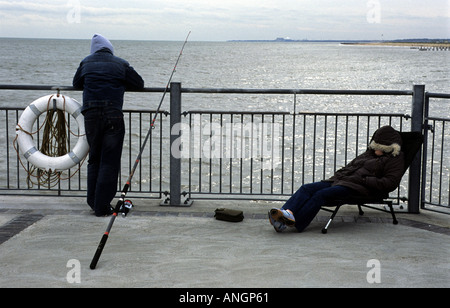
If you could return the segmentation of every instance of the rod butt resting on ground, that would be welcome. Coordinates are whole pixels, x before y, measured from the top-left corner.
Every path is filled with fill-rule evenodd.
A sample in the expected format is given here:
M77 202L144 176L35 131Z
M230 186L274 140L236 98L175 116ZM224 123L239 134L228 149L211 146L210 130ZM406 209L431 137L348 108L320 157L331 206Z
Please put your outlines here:
M90 269L93 270L96 268L97 264L102 253L104 247L108 238L108 234L105 233L102 238L99 244L95 254L92 260L90 265Z

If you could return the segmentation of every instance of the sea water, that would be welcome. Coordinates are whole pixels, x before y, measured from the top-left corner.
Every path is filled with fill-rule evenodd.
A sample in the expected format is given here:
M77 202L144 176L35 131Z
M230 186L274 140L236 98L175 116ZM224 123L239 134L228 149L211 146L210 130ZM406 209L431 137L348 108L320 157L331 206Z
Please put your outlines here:
M300 89L323 89L390 90L411 90L414 84L425 84L427 92L440 93L450 93L450 51L422 51L405 47L342 45L338 43L305 43L245 42L188 42L177 68L172 81L181 82L183 87L196 88ZM89 53L91 40L22 39L0 38L0 84L71 86L73 76L81 61ZM410 98L391 98L306 96L297 100L297 106L293 107L293 98L284 96L200 95L186 95L183 99L183 109L292 111L336 111L351 112L356 108L361 111L384 111L403 112L410 110ZM144 79L146 87L165 87L172 72L183 42L163 41L112 41L116 55L127 60ZM25 107L35 99L47 93L26 91L1 91L0 107ZM158 105L161 94L126 93L125 109L155 109ZM81 102L81 91L69 94ZM438 113L445 112L445 103L443 109L438 107Z

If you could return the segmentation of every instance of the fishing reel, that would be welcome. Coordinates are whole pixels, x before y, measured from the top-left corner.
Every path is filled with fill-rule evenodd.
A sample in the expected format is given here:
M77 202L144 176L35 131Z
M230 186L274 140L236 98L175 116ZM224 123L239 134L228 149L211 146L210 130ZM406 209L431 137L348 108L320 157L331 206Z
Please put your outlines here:
M119 212L123 215L121 216L126 217L130 211L133 207L132 201L130 200L125 200L121 206Z

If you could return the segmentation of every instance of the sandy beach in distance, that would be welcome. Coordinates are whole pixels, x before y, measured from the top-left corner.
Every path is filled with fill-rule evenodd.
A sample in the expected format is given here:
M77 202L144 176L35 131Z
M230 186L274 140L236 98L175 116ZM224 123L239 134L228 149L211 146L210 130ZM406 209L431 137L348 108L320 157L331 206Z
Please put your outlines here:
M341 44L348 45L357 45L378 46L382 46L403 47L407 47L420 49L421 48L437 48L450 49L450 43L448 42L442 43L410 42L357 42L355 43L343 43Z

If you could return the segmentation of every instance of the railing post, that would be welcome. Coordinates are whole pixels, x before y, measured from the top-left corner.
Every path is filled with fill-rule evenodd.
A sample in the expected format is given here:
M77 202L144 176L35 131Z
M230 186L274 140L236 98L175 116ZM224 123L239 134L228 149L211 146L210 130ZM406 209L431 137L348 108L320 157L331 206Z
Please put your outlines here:
M418 152L411 165L409 169L409 177L408 200L408 213L419 213L420 203L421 198L420 194L421 190L421 169L422 147ZM423 132L424 114L425 92L425 85L414 85L413 89L412 108L412 114L411 131L416 131Z
M178 206L189 206L193 203L187 201L181 202L181 159L179 151L175 146L179 143L179 139L181 136L181 83L172 82L170 85L170 199L163 202L161 205Z

